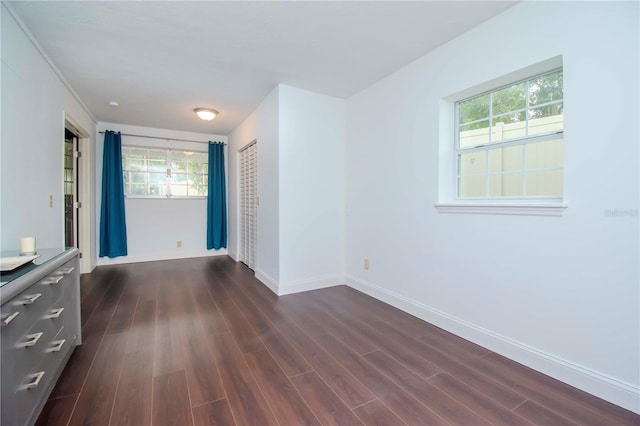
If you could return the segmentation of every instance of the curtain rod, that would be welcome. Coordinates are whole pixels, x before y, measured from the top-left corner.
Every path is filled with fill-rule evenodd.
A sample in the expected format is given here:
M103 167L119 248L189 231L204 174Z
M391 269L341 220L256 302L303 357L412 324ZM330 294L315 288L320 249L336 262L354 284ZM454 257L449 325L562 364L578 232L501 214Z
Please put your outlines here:
M168 140L174 141L178 141L191 142L208 144L210 142L206 142L195 140L183 139L177 138L173 138L159 137L143 135L133 134L121 133L121 136L128 136L145 138L170 141ZM102 134L106 133L104 132L106 131L100 131L97 133ZM223 145L228 145L225 143L223 143Z

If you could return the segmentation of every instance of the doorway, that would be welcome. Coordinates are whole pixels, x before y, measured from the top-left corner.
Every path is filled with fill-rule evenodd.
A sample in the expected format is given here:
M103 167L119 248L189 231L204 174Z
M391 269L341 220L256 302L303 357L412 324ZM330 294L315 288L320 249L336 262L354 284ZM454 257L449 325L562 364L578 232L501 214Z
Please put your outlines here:
M95 193L92 189L94 179L92 175L91 166L93 148L92 147L92 136L71 117L65 113L63 118L64 122L62 170L62 197L61 204L64 224L62 229L61 242L65 247L77 247L80 251L80 273L90 273L95 265L94 253L95 239L95 219L91 219L94 214Z
M79 190L79 178L78 174L80 157L80 153L78 143L79 140L78 135L68 128L65 128L64 149L64 171L63 175L64 197L64 243L65 247L75 247L80 249L79 238L80 233L78 208L79 209L81 205L78 199Z
M255 140L248 145L242 148L239 153L240 161L240 183L239 187L240 191L240 217L239 221L240 229L240 240L239 255L240 261L246 264L250 269L255 270L257 242L257 142Z

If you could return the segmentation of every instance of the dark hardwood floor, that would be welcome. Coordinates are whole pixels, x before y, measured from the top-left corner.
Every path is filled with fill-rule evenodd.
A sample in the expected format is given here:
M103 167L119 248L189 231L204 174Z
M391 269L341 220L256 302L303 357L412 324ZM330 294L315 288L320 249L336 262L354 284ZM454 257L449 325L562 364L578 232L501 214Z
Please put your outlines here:
M255 278L249 269L225 256L102 267L81 278L83 345L76 349L37 422L42 425L286 425L449 425L530 425L591 425L640 424L639 416L516 363L345 286L312 291L278 298Z

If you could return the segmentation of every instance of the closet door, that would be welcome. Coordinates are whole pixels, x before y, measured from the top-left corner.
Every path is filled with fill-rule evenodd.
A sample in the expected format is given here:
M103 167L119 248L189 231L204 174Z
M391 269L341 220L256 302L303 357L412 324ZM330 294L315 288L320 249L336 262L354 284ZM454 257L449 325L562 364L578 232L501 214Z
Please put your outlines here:
M257 193L257 145L255 141L240 151L240 256L240 260L250 268L255 270L257 226L257 213L256 209Z

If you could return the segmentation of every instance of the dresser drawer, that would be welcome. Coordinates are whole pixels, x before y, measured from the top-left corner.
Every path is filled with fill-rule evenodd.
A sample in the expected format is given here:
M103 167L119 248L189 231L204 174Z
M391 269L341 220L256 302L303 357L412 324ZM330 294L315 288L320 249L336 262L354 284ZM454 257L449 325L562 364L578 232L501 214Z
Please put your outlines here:
M16 415L18 424L29 424L34 420L37 415L36 410L40 410L55 383L61 358L57 353L48 353L46 357L41 358L38 364L31 367L22 378L16 388L14 396L15 398Z
M71 276L72 274L76 269L76 261L77 260L73 259L67 262L52 272L52 275L58 275Z
M14 363L15 371L13 388L11 389L15 397L18 420L18 424L26 423L32 416L32 412L36 407L36 402L41 401L44 394L48 394L54 384L54 380L62 367L66 355L73 348L70 340L66 335L62 317L55 319L43 319L26 334L22 341L35 334L31 332L43 333L35 345L27 348L19 346L14 349Z
M73 333L73 329L67 327L63 327L58 334L51 343L49 347L49 353L53 355L53 356L56 361L56 365L64 361L68 355L68 353L74 349L75 345L75 341L77 336Z
M71 260L51 273L50 278L58 280L61 276L62 278L59 283L59 285L64 291L68 292L72 286L74 281L74 277L79 274L76 268L76 260Z
M20 384L26 375L35 367L39 366L42 359L47 356L49 347L61 329L61 319L55 321L47 319L42 319L33 324L35 325L14 342L13 349L14 368L16 373L16 387Z
M63 276L48 276L14 298L10 303L14 311L18 313L17 318L7 327L11 327L11 333L15 336L19 336L23 334L35 324L41 317L44 312L55 302L61 299L63 294Z

